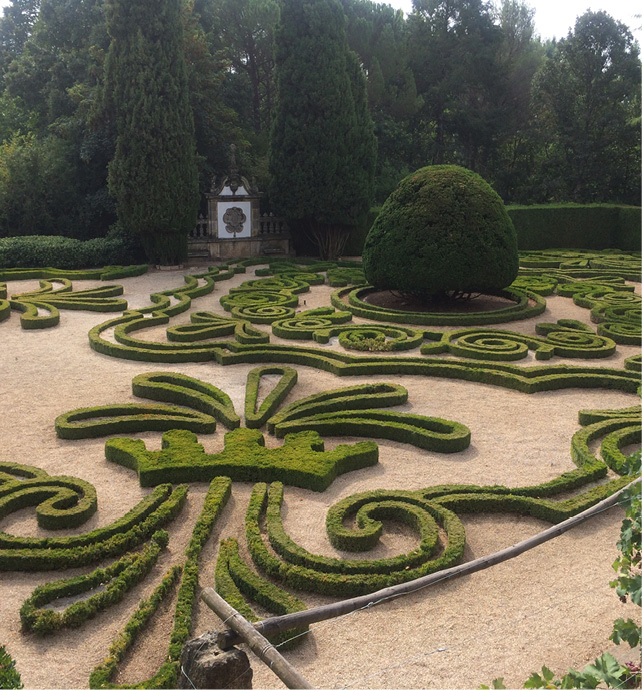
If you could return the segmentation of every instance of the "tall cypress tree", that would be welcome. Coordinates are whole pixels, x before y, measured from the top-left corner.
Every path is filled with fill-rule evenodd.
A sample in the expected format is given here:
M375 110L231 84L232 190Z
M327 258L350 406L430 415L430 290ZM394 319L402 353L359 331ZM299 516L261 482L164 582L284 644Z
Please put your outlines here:
M116 123L117 135L116 151L109 168L109 192L116 199L119 222L126 230L139 234L150 262L175 265L187 257L187 234L195 224L199 197L193 119L189 98L180 0L106 0L107 27L111 40L105 68L105 108Z
M271 198L277 209L314 240L322 257L335 257L340 254L350 230L361 222L372 199L376 143L367 107L363 75L357 73L354 56L349 53L346 39L345 16L338 0L283 0L281 24L276 41L276 72L279 97L272 134L270 168L272 176Z

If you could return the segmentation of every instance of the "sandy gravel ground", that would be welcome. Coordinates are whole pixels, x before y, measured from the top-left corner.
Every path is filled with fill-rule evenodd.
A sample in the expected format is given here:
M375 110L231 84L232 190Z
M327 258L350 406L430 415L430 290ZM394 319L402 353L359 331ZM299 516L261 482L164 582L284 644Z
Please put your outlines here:
M302 646L286 655L316 688L475 688L501 675L508 687L520 686L530 672L546 664L557 673L583 666L605 650L614 650L608 639L613 619L638 613L620 603L609 586L622 512L617 508L522 556L482 572L423 591L329 623L317 624ZM635 404L635 397L614 391L569 390L529 395L485 385L403 375L393 380L409 389L409 403L398 409L464 422L472 431L471 447L454 455L440 455L381 440L379 466L341 476L322 494L286 487L284 526L297 542L313 552L339 556L325 537L324 522L328 506L353 493L377 488L412 489L443 483L524 485L542 482L573 468L569 450L580 408L618 408ZM58 414L79 407L133 401L131 378L142 372L172 370L203 379L225 389L241 413L249 364L223 368L213 363L169 364L140 363L98 355L89 349L87 331L110 315L63 311L59 327L40 331L22 331L17 313L0 325L0 402L0 460L35 465L54 475L72 475L92 482L98 490L99 510L85 526L62 534L80 533L114 521L147 494L130 470L106 462L102 439L71 441L57 439L52 423ZM37 584L92 570L87 568L61 573L0 573L0 638L15 659L26 688L82 688L139 601L153 590L171 563L180 561L205 495L206 485L191 485L187 507L170 528L170 545L147 580L128 593L122 602L80 628L43 639L20 631L19 607ZM543 530L548 524L516 515L464 516L467 535L467 559L488 554ZM164 659L174 609L171 601L122 667L117 682L135 682L150 677ZM244 514L252 485L236 483L229 503L202 555L201 586L212 586L218 539L242 535ZM157 272L120 281L131 309L148 305L150 293L182 285L182 272ZM320 391L368 381L365 377L341 378L299 366L299 382L286 402ZM46 535L35 523L33 509L23 509L3 519L1 529L14 535ZM408 531L392 524L371 557L401 553L413 541ZM253 277L252 272L218 284L213 294L193 301L193 310L224 313L217 301L229 288ZM541 321L571 318L586 320L588 313L565 298L553 297ZM605 360L551 360L556 363L619 367L637 349L619 346L616 354ZM284 687L268 669L253 659L254 688ZM213 613L199 603L194 623L195 634L221 626ZM306 308L326 306L332 289L321 285L305 296ZM199 438L208 451L222 448L222 430ZM531 320L497 327L535 335L535 323ZM37 281L9 282L10 295L37 287ZM152 449L160 447L160 433L139 434ZM164 328L146 330L140 337L162 340ZM329 599L302 594L309 606ZM172 319L171 325L189 322L188 313ZM359 439L328 439L326 447ZM623 660L636 654L615 648ZM518 365L537 364L531 354ZM79 289L98 284L82 281Z

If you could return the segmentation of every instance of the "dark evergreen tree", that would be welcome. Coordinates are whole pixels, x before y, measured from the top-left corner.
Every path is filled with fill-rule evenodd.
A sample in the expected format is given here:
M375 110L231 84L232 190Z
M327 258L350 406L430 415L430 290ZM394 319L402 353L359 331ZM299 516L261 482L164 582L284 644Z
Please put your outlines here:
M180 0L107 0L107 26L111 41L105 67L105 109L115 119L117 131L116 153L109 167L109 191L116 200L119 221L126 230L139 234L150 262L175 265L187 257L187 234L195 223L199 199L193 116L189 96Z
M542 180L547 189L546 200L573 201L580 203L611 201L640 204L640 129L639 48L626 26L610 17L606 12L588 12L577 19L573 32L557 43L551 57L541 68L535 78L533 100L535 115L548 146L547 157L541 168Z
M285 0L282 8L281 23L276 42L276 67L279 98L272 135L270 168L272 176L271 199L276 208L313 239L322 257L333 257L340 255L350 230L361 222L368 209L373 191L374 150L375 142L370 119L366 106L365 83L347 48L344 13L338 0ZM355 193L355 181L361 189Z

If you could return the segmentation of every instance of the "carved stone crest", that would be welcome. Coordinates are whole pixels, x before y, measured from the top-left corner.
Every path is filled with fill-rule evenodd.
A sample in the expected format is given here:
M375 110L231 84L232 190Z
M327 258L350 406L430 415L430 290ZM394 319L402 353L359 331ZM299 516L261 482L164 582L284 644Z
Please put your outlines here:
M225 230L229 233L235 235L241 233L243 230L243 226L247 219L247 217L241 208L237 207L232 207L227 209L223 216L223 221L225 224Z

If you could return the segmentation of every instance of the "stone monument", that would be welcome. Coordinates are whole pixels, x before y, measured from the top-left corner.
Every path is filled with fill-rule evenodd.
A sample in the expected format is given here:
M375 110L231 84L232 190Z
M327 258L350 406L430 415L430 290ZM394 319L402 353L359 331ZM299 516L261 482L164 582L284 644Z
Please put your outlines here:
M208 211L207 219L201 215L196 227L189 237L189 245L190 255L224 261L252 256L287 255L291 254L291 244L285 221L270 214L260 215L260 194L255 185L239 174L236 158L236 147L231 145L229 173L218 183L213 177L211 189L206 195Z

